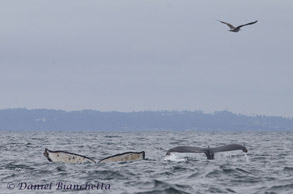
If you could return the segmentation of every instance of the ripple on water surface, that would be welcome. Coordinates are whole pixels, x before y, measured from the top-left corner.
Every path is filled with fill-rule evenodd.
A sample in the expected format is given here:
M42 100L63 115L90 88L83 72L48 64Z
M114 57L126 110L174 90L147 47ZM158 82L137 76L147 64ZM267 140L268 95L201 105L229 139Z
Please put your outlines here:
M1 143L0 168L1 172L0 177L1 182L0 193L19 193L18 189L8 190L7 184L12 183L16 184L24 181L31 184L46 184L51 183L56 184L59 180L69 184L102 183L111 185L110 190L96 191L80 191L76 193L117 193L158 194L215 193L276 193L287 194L293 191L293 156L293 147L292 143L293 133L257 132L241 132L237 133L219 132L153 132L102 132L85 132L81 133L61 132L2 132L0 138ZM97 161L110 155L128 151L146 151L146 160L142 161L116 163L112 164L66 164L49 162L43 155L45 148L68 151L92 157ZM178 155L166 157L166 151L174 146L183 145L189 145L201 147L225 145L231 143L237 143L245 145L249 150L247 155L240 152L216 154L214 161L208 161L205 156L200 154ZM52 186L52 190L41 192L44 193L64 193L64 191L59 191ZM41 193L38 191L25 190L20 193Z

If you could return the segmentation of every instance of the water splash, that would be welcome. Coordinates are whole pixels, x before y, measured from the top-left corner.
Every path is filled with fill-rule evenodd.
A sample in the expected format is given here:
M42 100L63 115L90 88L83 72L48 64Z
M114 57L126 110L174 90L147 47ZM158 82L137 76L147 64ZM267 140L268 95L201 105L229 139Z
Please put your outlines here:
M170 155L166 155L164 159L164 161L168 161L181 162L185 162L188 160L185 158L181 158L177 155L172 153Z
M246 157L246 162L250 162L249 158L247 154L248 153L244 153L245 159Z

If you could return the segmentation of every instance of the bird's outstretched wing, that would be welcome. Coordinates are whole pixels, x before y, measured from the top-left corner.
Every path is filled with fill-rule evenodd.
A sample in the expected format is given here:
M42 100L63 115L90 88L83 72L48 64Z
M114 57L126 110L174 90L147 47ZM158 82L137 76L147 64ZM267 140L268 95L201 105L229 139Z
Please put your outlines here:
M172 148L167 151L166 155L168 155L172 152L185 153L204 153L205 151L205 149L197 147L189 146L179 146Z
M257 19L256 21L245 24L238 26L235 28L240 28L244 26L251 25L257 23Z
M220 22L227 25L227 27L228 25L230 29L235 29L235 28L232 24L219 20L218 21Z
M237 144L231 144L229 145L221 146L213 148L210 148L211 152L215 153L218 152L232 151L237 150L242 150L243 152L247 152L247 148L241 145Z

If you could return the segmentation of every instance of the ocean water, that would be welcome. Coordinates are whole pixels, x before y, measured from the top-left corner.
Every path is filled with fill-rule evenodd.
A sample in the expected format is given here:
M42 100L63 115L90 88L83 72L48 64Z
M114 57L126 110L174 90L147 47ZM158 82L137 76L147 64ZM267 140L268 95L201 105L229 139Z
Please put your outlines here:
M191 131L179 132L169 131L163 132L148 131L144 132L0 132L0 162L0 190L0 194L21 193L72 193L85 194L89 193L142 194L191 194L220 193L267 194L280 193L288 194L293 193L293 132L203 132ZM89 156L97 161L108 156L129 151L146 151L146 160L105 164L66 164L49 162L43 155L45 147L52 150L62 150ZM179 145L189 145L201 147L226 145L224 144L236 143L244 145L249 149L247 155L241 151L228 152L215 154L215 160L207 160L204 154L177 154L166 157L166 150ZM87 190L79 190L83 185L88 185Z

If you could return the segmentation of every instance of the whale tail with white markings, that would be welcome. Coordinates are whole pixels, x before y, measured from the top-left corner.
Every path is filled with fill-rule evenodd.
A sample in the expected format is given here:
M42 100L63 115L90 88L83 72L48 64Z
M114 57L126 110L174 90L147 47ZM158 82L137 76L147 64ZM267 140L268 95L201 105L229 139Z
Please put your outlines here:
M115 155L108 157L105 158L99 161L98 163L104 163L121 162L128 161L141 160L145 159L145 152L143 151L141 152L127 152Z
M46 148L45 147L45 152L43 153L44 155L49 161L54 162L72 163L82 163L91 162L96 163L94 160L86 156L81 155L64 151L52 151Z

